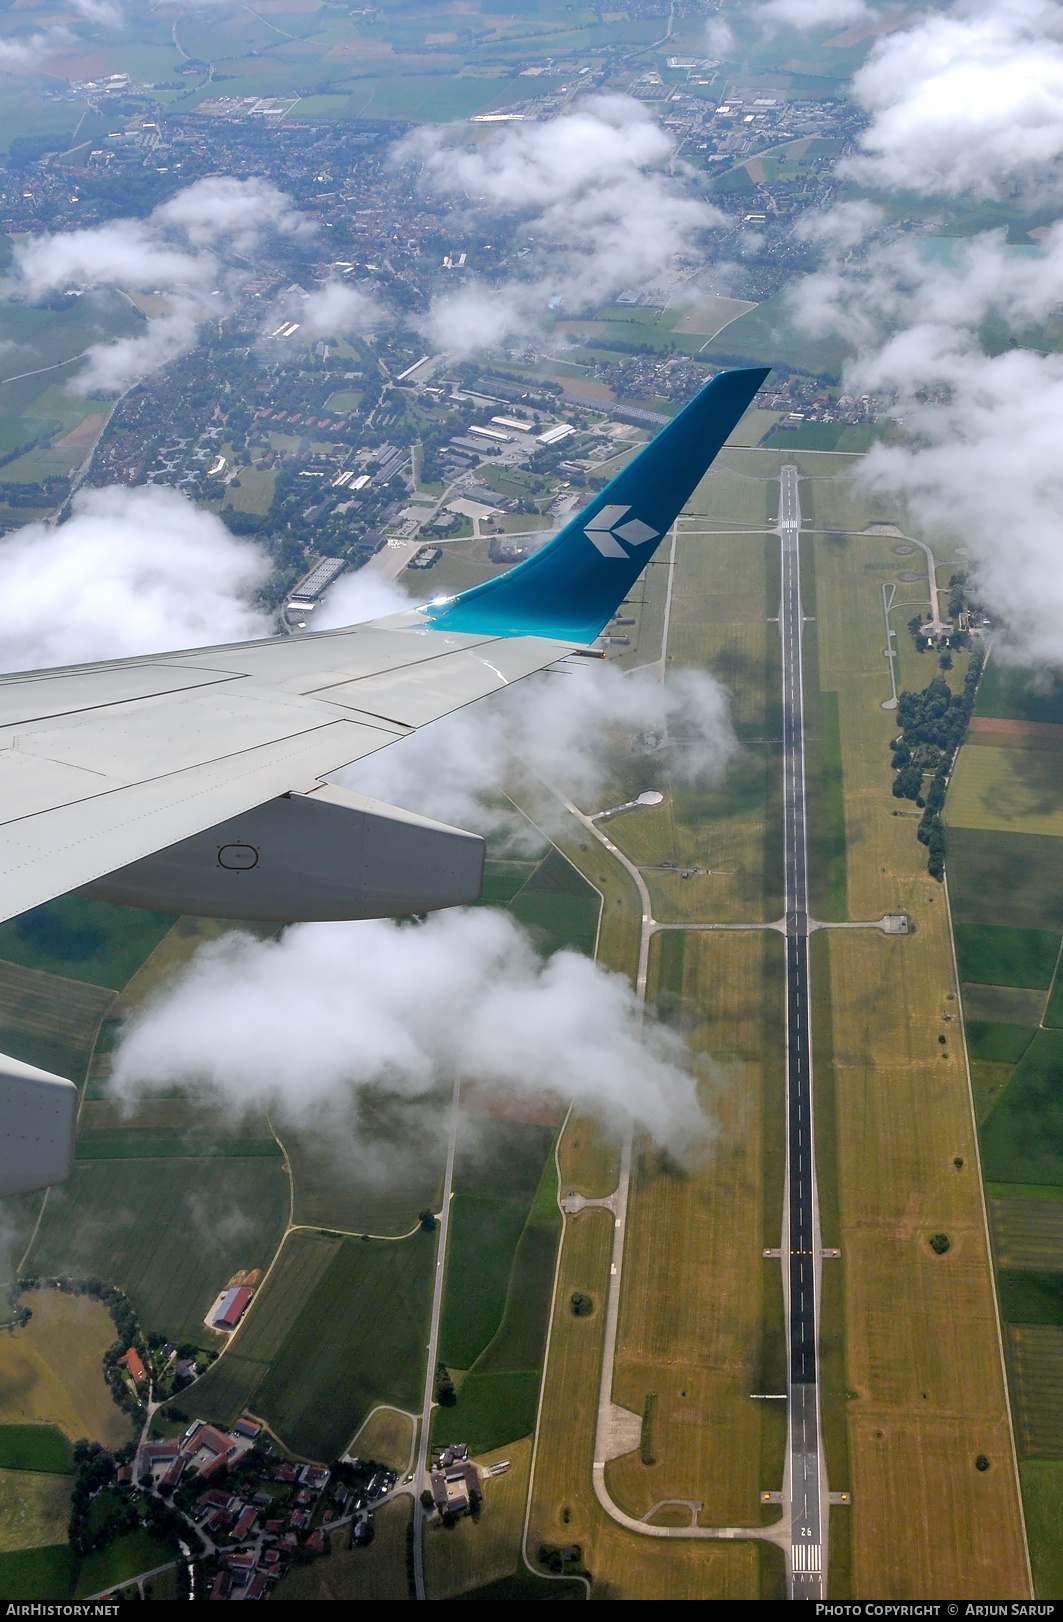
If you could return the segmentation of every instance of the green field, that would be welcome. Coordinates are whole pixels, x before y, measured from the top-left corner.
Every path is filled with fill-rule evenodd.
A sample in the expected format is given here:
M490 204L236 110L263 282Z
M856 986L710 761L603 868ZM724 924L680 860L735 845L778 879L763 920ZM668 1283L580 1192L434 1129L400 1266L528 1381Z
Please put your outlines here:
M105 1549L89 1555L81 1564L77 1579L74 1597L80 1599L128 1581L139 1573L173 1561L177 1552L174 1548L146 1531L142 1530L122 1536Z
M453 1369L470 1369L498 1330L505 1308L511 1268L528 1212L529 1201L458 1194L452 1204L448 1248L447 1279L439 1342L441 1360Z
M274 1138L206 1138L184 1133L131 1129L125 1130L82 1132L77 1141L77 1160L141 1160L180 1157L203 1159L218 1158L282 1158L282 1151Z
M118 906L69 894L0 924L0 959L29 968L119 991L177 920L175 915Z
M460 1384L456 1406L434 1410L433 1437L439 1442L459 1436L480 1454L529 1434L533 1428L552 1291L557 1244L560 1233L556 1170L552 1156L545 1166L514 1251L500 1323ZM496 1249L496 1284L503 1260ZM486 1313L477 1322L481 1333L486 1326Z
M68 1544L55 1545L0 1554L0 1595L5 1603L23 1602L40 1603L69 1601L73 1596L77 1572L77 1563Z
M41 1275L59 1274L100 1278L118 1285L129 1295L145 1330L155 1330L176 1341L191 1339L208 1345L214 1340L201 1322L214 1297L237 1269L267 1266L283 1232L288 1210L288 1183L279 1161L266 1158L236 1159L220 1156L212 1159L90 1160L79 1164L69 1182L52 1188L26 1268Z
M1063 1325L1063 1274L1050 1272L1000 1269L997 1274L998 1290L1002 1316L1007 1323L1021 1323Z
M1063 1032L1040 1031L1034 1037L981 1130L983 1173L988 1180L1000 1182L1063 1184ZM1016 1031L1016 1027L999 1027L1003 1030Z
M436 1237L420 1231L409 1239L397 1241L343 1241L318 1283L304 1311L292 1325L255 1395L255 1409L295 1452L327 1461L339 1455L371 1408L382 1402L407 1410L419 1409L423 1389L424 1361Z
M1063 680L1058 672L1049 669L1033 670L1003 664L994 658L988 663L980 685L975 711L979 715L1037 722L1063 723Z
M1063 1591L1063 1460L1028 1459L1020 1465L1020 1472L1028 1538L1035 1582L1035 1590L1039 1599L1052 1600Z
M81 1083L86 1075L100 1023L114 996L111 991L79 981L0 961L0 1048L12 1056Z
M1063 837L950 826L948 830L948 885L955 920L1058 932L1063 922Z
M29 1424L0 1424L0 1469L51 1473L65 1475L73 1473L73 1455L70 1440L56 1426Z
M569 949L593 956L600 906L600 897L576 869L557 851L552 849L527 880L507 901L507 908L530 933L543 956L562 949Z
M371 1408L383 1402L405 1410L419 1409L424 1377L424 1355L435 1245L434 1236L419 1232L406 1240L344 1240L306 1233L293 1233L232 1346L181 1404L190 1411L228 1423L249 1404L298 1455L329 1461L343 1450Z
M960 980L995 985L1047 989L1051 983L1059 951L1060 935L1048 931L959 921L954 928Z

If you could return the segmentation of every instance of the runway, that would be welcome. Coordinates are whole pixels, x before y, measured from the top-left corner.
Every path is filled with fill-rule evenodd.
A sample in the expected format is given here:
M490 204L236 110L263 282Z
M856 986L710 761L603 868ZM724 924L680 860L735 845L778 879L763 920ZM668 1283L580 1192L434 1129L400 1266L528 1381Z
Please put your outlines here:
M792 1547L790 1597L816 1599L826 1598L827 1512L828 1499L821 1436L818 1372L818 1319L822 1257L814 1156L809 976L809 937L802 648L803 619L800 590L800 507L797 468L788 465L780 471L781 606L782 671L786 993L787 1158L782 1255L788 1331L788 1437L784 1496L789 1498Z

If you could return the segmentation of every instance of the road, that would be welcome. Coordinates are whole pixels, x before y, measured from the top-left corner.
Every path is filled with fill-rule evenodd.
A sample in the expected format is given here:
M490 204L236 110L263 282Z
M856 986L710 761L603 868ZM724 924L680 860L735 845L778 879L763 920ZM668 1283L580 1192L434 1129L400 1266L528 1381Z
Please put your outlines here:
M420 1502L420 1492L428 1486L427 1468L432 1414L435 1403L435 1383L452 1191L454 1165L459 1118L460 1078L455 1080L451 1105L448 1149L440 1214L424 1395L412 1484L413 1502L413 1571L416 1600L425 1600L423 1564L423 1508Z
M797 468L785 465L780 471L781 606L782 671L786 993L787 1158L782 1252L788 1331L788 1438L783 1492L790 1505L791 1564L790 1598L825 1599L828 1494L822 1445L818 1372L818 1319L822 1254L814 1156L809 975L809 928L802 649L803 618L800 589L800 506Z

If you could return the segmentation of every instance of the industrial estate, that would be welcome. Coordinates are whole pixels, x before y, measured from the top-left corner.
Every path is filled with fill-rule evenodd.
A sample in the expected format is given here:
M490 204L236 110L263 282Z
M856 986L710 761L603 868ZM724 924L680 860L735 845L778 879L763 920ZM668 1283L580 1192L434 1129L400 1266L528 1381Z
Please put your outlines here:
M873 115L855 77L918 16L843 3L807 26L714 0L629 0L624 4L269 0L222 4L11 9L0 37L0 228L11 275L0 303L0 555L111 525L100 593L66 553L79 613L47 584L49 628L5 669L318 629L450 596L528 560L722 369L771 367L751 406L590 652L601 681L719 694L719 719L665 708L593 710L574 747L599 765L577 782L519 727L521 697L537 682L553 740L574 711L567 665L513 687L495 713L489 786L462 787L475 744L456 734L419 771L478 802L487 841L482 908L506 915L538 970L564 953L630 989L633 1027L688 1075L705 1132L682 1143L592 1090L458 1074L360 1097L350 1119L187 1076L130 1078L123 1043L175 987L222 971L246 947L282 949L283 926L177 916L72 894L0 923L0 1049L79 1085L76 1170L67 1182L2 1202L6 1326L0 1338L0 1599L36 1603L95 1599L1053 1601L1063 1592L1063 683L1043 641L1030 653L973 535L889 476L934 407L955 408L961 382L904 395L886 367L861 374L846 324L803 323L793 287L822 272L823 221L877 209L864 249L952 267L980 231L1024 266L1051 252L1044 194L864 185L851 162ZM581 191L547 179L551 133L582 117L609 136ZM182 638L140 646L119 633L170 570ZM1058 355L1056 316L1024 317L1015 334L991 331L993 354ZM654 186L683 205L653 252L615 245L649 211ZM190 187L258 187L239 221L235 190L193 218ZM128 257L97 274L78 242L98 231ZM328 1008L297 996L286 1016L307 1041ZM135 532L153 537L120 586L113 560ZM205 528L164 566L185 509ZM40 242L70 274L32 269ZM600 524L591 543L628 555Z

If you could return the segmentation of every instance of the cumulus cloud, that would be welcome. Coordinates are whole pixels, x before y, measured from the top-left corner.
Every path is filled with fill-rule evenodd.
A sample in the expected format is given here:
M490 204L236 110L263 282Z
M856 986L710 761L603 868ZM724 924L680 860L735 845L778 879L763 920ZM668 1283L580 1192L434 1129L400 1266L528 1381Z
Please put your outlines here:
M529 677L511 690L485 699L439 721L341 774L342 780L361 791L443 820L486 832L516 824L498 795L516 759L542 783L560 790L588 810L604 809L601 796L614 789L617 758L630 759L633 741L637 752L637 791L718 776L736 750L724 689L699 670L678 670L662 685L651 671L624 674L614 665L579 661L575 669Z
M121 28L124 24L124 15L121 7L110 0L69 0L75 10L88 21L112 28Z
M706 45L711 55L725 61L737 48L737 41L733 31L722 17L714 16L707 21L705 35Z
M573 111L546 122L510 126L471 148L459 147L440 128L415 132L396 148L397 159L420 161L425 183L438 192L461 197L463 211L481 204L491 211L524 216L537 256L525 281L496 289L476 288L434 302L428 328L437 344L463 351L520 330L556 295L575 305L602 299L628 283L640 284L659 274L678 254L692 253L701 232L725 221L718 209L684 192L679 183L662 172L674 153L672 140L638 102L620 95L589 99Z
M794 289L793 301L800 323L814 332L842 335L854 349L843 380L849 388L891 399L907 430L905 443L876 447L861 465L860 478L905 500L914 522L926 533L962 542L970 550L981 593L1006 624L1006 637L1029 658L1063 661L1063 572L1060 568L1059 524L1063 487L1058 448L1063 436L1063 356L1022 347L1019 340L1056 315L1063 300L1063 221L1046 234L1038 253L1009 249L1002 231L948 244L948 252L907 240L875 251L862 261L835 260ZM981 339L989 323L1010 343L1000 353L988 354Z
M31 523L0 540L0 591L7 609L2 659L4 669L18 670L133 655L268 635L271 623L252 601L269 572L269 560L251 543L233 537L220 520L164 487L117 487L83 492L74 498L72 519L57 527Z
M24 37L10 37L0 39L0 70L7 69L31 68L37 66L49 57L78 43L71 31L64 26L60 25L44 29Z
M15 246L11 291L31 299L57 289L115 287L163 292L169 297L169 312L150 321L145 333L90 349L86 371L76 380L83 390L100 389L118 392L144 373L163 365L194 343L199 322L228 308L228 295L246 271L234 263L259 249L270 235L303 235L311 228L284 193L265 180L219 176L203 179L187 187L142 220L127 218L89 229L42 235Z
M884 211L867 200L860 199L845 202L823 210L811 210L799 217L794 226L794 233L799 239L820 244L826 248L843 251L856 246L867 238L882 222Z
M518 925L506 913L484 909L437 913L419 928L387 921L293 926L275 943L235 934L199 949L190 966L128 1022L113 1067L112 1089L120 1098L177 1085L204 1086L240 1113L265 1103L279 1121L322 1117L357 1128L360 1107L371 1100L375 1110L389 1099L432 1101L456 1075L498 1095L550 1101L573 1099L617 1128L631 1118L674 1152L687 1152L709 1129L681 1042L644 1015L626 980L569 951L541 963Z
M875 186L953 196L965 193L982 198L1005 196L1014 183L1059 186L1063 153L1063 9L1053 0L965 0L943 14L931 12L879 42L853 80L852 93L872 116L859 141L863 151L839 166L841 172Z
M759 20L770 27L783 27L804 31L830 26L850 25L872 13L865 0L766 0L758 9Z
M384 312L378 302L362 290L339 281L330 281L299 301L293 312L307 332L315 336L334 337L368 329L380 323L384 318Z

